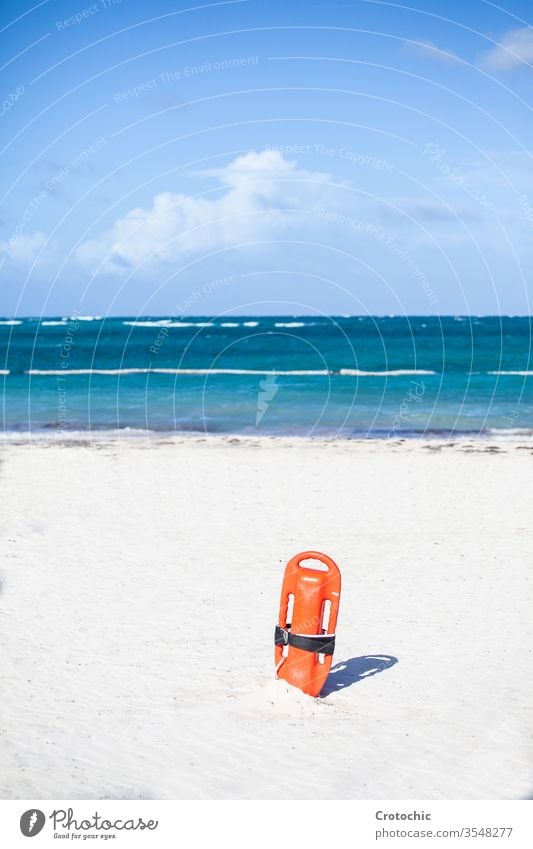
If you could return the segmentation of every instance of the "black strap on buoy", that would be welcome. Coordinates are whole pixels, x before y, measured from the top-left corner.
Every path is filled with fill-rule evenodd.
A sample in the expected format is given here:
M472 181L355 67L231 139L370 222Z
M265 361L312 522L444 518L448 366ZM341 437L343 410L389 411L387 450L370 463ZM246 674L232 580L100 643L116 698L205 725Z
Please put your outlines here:
M276 646L292 646L301 650L316 653L320 653L326 655L334 655L335 635L304 635L291 633L289 629L276 625L274 642Z

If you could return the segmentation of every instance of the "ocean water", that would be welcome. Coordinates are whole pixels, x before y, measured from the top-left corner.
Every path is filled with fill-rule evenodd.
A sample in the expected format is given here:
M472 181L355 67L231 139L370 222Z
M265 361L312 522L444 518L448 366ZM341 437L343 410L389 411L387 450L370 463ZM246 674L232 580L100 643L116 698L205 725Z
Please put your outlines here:
M110 429L219 433L360 437L398 437L462 433L481 434L496 431L533 433L532 319L527 317L278 317L110 318L76 317L0 319L0 378L2 382L2 421L4 432L58 432Z

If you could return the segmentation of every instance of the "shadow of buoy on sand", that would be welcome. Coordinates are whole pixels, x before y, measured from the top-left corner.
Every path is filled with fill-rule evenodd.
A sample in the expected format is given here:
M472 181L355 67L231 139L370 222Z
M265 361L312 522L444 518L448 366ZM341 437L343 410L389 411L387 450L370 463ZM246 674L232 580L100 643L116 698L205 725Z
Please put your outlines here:
M398 663L398 658L386 655L373 655L367 656L355 657L345 661L340 662L331 668L328 678L320 694L320 698L324 698L332 693L340 690L383 671Z

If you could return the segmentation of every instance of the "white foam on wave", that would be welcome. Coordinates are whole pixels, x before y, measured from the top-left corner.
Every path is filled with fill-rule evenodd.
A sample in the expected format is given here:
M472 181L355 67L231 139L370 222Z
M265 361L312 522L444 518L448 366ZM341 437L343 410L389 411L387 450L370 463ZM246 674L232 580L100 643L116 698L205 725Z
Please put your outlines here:
M41 326L67 326L68 322L61 320L62 321L59 320L55 321L42 321L40 322Z
M486 373L490 375L507 376L533 376L533 370L500 370L496 371L490 371Z
M504 427L500 428L496 427L488 428L488 433L498 433L521 434L533 434L533 428L510 428Z
M83 321L87 322L94 321L98 321L102 320L102 316L81 316L77 315L79 316L70 316L70 320L73 321Z
M296 328L303 327L305 326L305 322L276 322L274 326L276 327L285 328Z
M21 320L9 319L7 320L0 320L0 325L7 326L19 325L23 323Z
M176 327L210 327L214 326L213 322L171 322L169 326Z
M255 321L250 321L246 322L243 322L243 326L248 327L255 327L259 325L259 322Z
M232 327L232 328L241 326L239 325L241 324L234 322L223 322L219 325L222 327Z
M124 321L123 325L127 326L140 327L154 327L169 326L171 322L168 318L163 320L148 321Z
M323 375L327 376L331 373L325 369L318 371L304 371L300 370L288 371L279 371L263 369L219 368L144 368L88 369L80 368L78 369L30 369L23 373L35 376L48 376L68 374L105 374L109 375L126 374L177 374L200 375L235 374L252 374L265 375L269 374L282 375Z
M196 369L156 370L160 372L167 371L169 373L197 375L260 375L264 376L268 375L279 376L327 376L331 373L327 370L281 370L273 369L269 370L263 369L242 369L220 368L218 369Z
M351 369L341 369L337 372L326 369L311 370L307 369L293 369L289 370L269 369L211 368L133 368L98 369L54 369L50 370L36 369L30 369L24 373L35 376L72 375L114 375L147 374L190 375L210 376L215 375L241 375L308 376L355 376L359 377L374 376L432 375L437 373L433 371L423 370L366 371Z
M209 327L213 326L213 322L189 322L173 321L169 319L162 319L164 320L150 321L124 321L122 325L137 327L180 327L184 328L195 327Z
M496 437L511 439L515 437L533 437L533 429L529 428L519 428L493 427L487 429L487 433L492 436L498 436Z
M5 376L9 375L11 373L9 372L11 371L7 370L0 369L0 375Z
M104 375L139 374L159 371L155 369L139 368L127 368L121 369L53 369L49 370L39 369L29 369L23 373L33 376L75 375Z
M327 370L286 370L244 369L220 368L216 369L202 368L193 369L157 368L130 368L96 369L54 369L50 370L36 369L26 370L26 374L33 376L76 375L113 375L146 374L191 375L209 376L214 375L248 375L305 376L327 376L331 373Z
M436 375L435 371L431 370L413 369L400 369L384 371L367 371L355 369L340 369L338 373L342 376L373 376L380 377L397 376L420 375Z

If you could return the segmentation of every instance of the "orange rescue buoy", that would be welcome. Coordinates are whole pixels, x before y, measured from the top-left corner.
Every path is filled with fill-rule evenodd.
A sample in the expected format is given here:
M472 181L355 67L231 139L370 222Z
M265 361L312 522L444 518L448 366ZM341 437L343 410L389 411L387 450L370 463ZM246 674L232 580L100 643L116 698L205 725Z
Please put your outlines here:
M327 555L314 551L306 551L295 556L289 561L285 570L281 594L279 620L275 630L275 649L276 677L281 678L311 696L318 696L327 679L332 662L341 586L341 574L335 562ZM304 564L306 560L319 561L319 565Z

